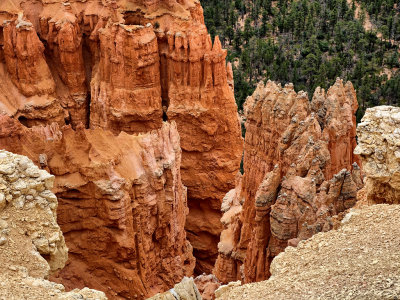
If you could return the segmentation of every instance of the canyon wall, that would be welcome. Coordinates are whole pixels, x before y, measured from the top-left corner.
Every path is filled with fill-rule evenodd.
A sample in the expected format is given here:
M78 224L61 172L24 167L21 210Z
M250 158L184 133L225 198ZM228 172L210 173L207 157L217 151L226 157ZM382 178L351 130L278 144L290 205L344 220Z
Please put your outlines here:
M355 113L358 107L355 90L350 82L344 84L340 79L327 91L317 88L310 104L307 94L303 92L296 93L291 85L281 86L269 81L265 86L261 83L252 96L247 99L245 104L246 124L246 131L244 157L244 175L237 175L236 188L226 194L221 209L225 213L221 221L225 226L219 245L219 256L215 266L214 273L222 282L241 280L245 282L261 281L269 277L270 262L289 245L296 246L300 240L304 240L319 232L331 229L335 223L336 216L354 205L356 201L357 190L362 187L361 173L354 155L356 126Z
M34 165L27 157L0 150L0 260L2 267L0 275L0 296L5 299L71 299L106 300L104 293L86 288L65 293L65 286L47 280L50 274L64 267L68 256L68 252L63 235L57 222L56 210L57 206L57 197L49 190L53 187L54 176Z
M55 191L60 200L58 212L60 224L71 252L68 266L57 277L68 287L77 286L78 282L105 291L110 298L127 298L140 299L172 287L186 275L192 275L194 264L191 247L183 230L184 224L197 261L195 271L210 273L218 254L217 245L222 228L220 206L224 194L233 188L242 155L242 140L233 90L232 68L225 63L226 53L217 37L213 43L204 24L202 8L198 0L117 0L113 1L81 0L27 1L13 0L0 2L0 91L1 132L0 147L26 155L56 176ZM177 125L164 125L165 120Z
M186 237L184 226L188 210L187 206L186 189L181 182L180 167L181 152L178 134L175 123L171 124L165 123L161 129L137 136L124 133L115 136L110 132L99 129L88 130L78 126L75 131L69 125L59 128L57 124L27 128L15 120L3 115L0 119L0 147L29 156L35 163L56 176L53 190L59 200L58 221L63 232L69 248L69 259L65 268L51 278L62 283L68 288L87 286L105 291L111 299L126 298L139 299L163 290L167 290L186 275L190 276L193 272L195 261L192 255L192 248Z
M366 177L365 182L365 191L367 200L369 204L384 203L395 204L400 204L400 152L399 148L400 144L400 109L396 107L384 106L369 108L357 128L358 144L354 152L361 157L363 165L363 171Z

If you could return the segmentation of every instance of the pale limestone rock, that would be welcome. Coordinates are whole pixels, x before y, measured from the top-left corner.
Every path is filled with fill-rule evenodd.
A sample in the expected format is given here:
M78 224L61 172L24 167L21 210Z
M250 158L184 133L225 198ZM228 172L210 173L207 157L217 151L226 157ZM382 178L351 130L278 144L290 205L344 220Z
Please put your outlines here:
M237 300L248 299L261 300L290 299L303 300L342 299L397 299L400 294L400 249L398 245L400 241L400 205L390 205L380 205L366 206L361 209L352 209L344 218L340 227L336 230L317 234L305 241L301 241L296 248L288 247L273 259L271 266L271 277L265 281L247 284L223 291L223 286L216 293L216 300Z
M241 281L236 281L234 282L229 282L228 284L220 286L215 292L215 294L216 298L220 297L225 294L229 292L231 290L242 285Z
M173 288L166 292L161 294L158 294L150 298L147 299L150 300L201 300L202 298L197 287L194 282L193 278L184 277L180 283L176 284Z
M357 129L358 145L353 152L362 158L363 171L366 176L366 188L368 201L374 203L400 203L400 108L387 106L381 106L368 109Z

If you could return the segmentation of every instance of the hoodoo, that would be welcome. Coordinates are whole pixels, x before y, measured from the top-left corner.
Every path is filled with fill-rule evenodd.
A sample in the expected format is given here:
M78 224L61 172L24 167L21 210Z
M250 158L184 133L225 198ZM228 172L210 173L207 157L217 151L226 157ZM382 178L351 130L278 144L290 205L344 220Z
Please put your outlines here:
M245 104L245 113L247 118L244 157L244 176L238 175L236 189L230 191L224 198L222 209L225 213L221 221L225 226L219 245L219 255L214 272L221 281L226 282L241 280L250 282L268 279L271 260L289 245L296 246L300 240L306 239L319 232L331 229L335 225L335 216L355 205L357 192L362 186L360 170L357 164L358 159L352 154L355 147L356 120L354 115L358 107L355 90L350 82L345 84L339 79L328 91L318 88L310 104L306 92L295 93L292 85L287 85L283 88L270 80L265 86L261 83L252 96L248 98Z
M56 176L55 192L59 198L58 216L70 253L69 262L57 279L68 287L85 285L105 291L110 298L142 299L172 287L186 275L191 276L196 263L196 273L211 272L218 254L217 245L222 228L220 206L224 194L234 187L235 176L238 171L242 154L242 141L238 116L233 93L232 68L225 65L226 53L217 37L213 43L204 24L202 8L198 0L166 0L160 1L135 0L97 1L34 1L9 0L0 2L0 90L1 131L0 147L25 155Z
M364 204L380 204L387 214L398 214L398 209L385 204L400 204L400 128L400 109L389 106L368 109L356 132L356 115L361 116L369 105L385 102L395 105L398 85L397 21L392 7L390 18L379 19L376 29L382 31L382 37L362 29L361 20L351 20L365 9L355 1L322 5L314 1L291 2L203 1L207 23L211 20L210 35L207 30L200 0L0 0L0 260L6 261L6 271L0 275L0 295L12 298L27 289L31 298L46 299L48 293L65 300L75 297L107 299L231 299L240 298L247 288L234 286L265 280L276 274L267 284L276 290L270 295L282 295L281 283L300 278L285 269L285 259L296 265L299 254L314 259L308 248L347 236L347 229L369 232L362 211L369 213L386 227L388 223L377 215L375 207L353 212ZM357 93L352 84L337 77L353 78L362 108L358 111ZM312 90L319 84L327 89L317 88L312 96L298 89ZM296 83L283 86L267 78ZM240 115L234 97L235 77ZM320 23L319 16L337 16ZM224 15L217 23L212 19L222 11ZM365 245L374 249L366 237ZM6 289L2 279L11 283Z

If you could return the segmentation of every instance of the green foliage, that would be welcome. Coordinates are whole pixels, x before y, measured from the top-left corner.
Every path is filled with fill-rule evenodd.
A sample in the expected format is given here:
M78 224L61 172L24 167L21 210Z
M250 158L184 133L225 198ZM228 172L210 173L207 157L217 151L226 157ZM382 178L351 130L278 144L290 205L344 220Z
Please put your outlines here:
M400 41L400 19L394 7L395 0L365 0L357 2L360 12L357 20L355 17L356 3L348 4L347 0L281 0L277 1L265 0L202 0L206 24L212 36L219 35L224 47L228 48L228 59L234 64L235 94L239 109L241 109L246 97L252 93L259 81L270 79L284 83L293 82L296 90L306 90L311 97L317 85L327 89L338 77L352 81L357 91L362 113L367 107L382 104L400 104L400 73L392 71L400 67L398 48L395 41ZM363 22L368 15L376 29L382 35L364 29ZM389 80L387 73L388 69L392 75Z

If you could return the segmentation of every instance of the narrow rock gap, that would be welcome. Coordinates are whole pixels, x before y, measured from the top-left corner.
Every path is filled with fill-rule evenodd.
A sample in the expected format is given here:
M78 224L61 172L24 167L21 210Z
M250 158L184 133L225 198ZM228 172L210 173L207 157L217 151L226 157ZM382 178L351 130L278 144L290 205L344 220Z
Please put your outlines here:
M194 235L195 236L200 236L198 234L192 231L187 229L186 227L185 230L185 231L189 233Z
M4 59L4 52L3 48L4 44L4 40L3 27L0 26L0 63L2 63Z
M84 63L85 73L85 80L87 93L86 96L86 117L85 128L88 129L90 128L90 116L91 110L90 112L91 102L91 86L92 72L94 65L94 57L91 52L89 42L90 44L89 38L84 32L83 36L82 49L82 54Z
M86 100L86 121L85 128L88 129L90 128L90 116L91 100L91 94L90 90L87 91Z
M160 82L161 88L162 110L163 112L162 117L164 122L168 121L168 116L167 114L170 102L169 95L169 81L167 69L168 69L168 61L165 56L160 53L159 56L159 62L160 60L159 66ZM159 48L162 47L167 46L163 40L158 40Z
M144 13L138 9L134 11L126 11L123 13L124 23L126 25L140 25L144 26L146 21L144 17Z
M169 103L168 99L164 99L163 97L162 102L163 117L163 121L165 122L168 121L168 117L167 112L168 111Z
M19 122L26 127L29 128L28 124L28 120L27 118L23 116L19 116L18 119Z

